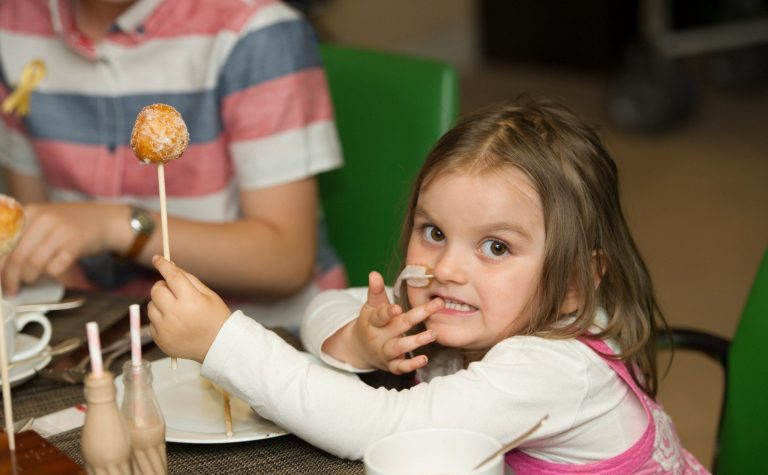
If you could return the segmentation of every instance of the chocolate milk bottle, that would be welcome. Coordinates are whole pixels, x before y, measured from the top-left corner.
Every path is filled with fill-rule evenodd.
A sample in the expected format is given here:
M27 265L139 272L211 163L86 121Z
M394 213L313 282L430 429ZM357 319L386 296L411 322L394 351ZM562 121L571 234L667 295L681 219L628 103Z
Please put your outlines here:
M84 393L87 404L85 420L81 436L81 449L85 464L86 472L90 475L131 475L130 457L131 453L130 439L126 426L115 401L115 392L114 379L112 373L105 371L98 377L91 373L86 376Z
M122 414L128 428L132 445L131 464L134 475L165 475L167 471L167 462L165 438L165 422L157 399L153 389L151 367L149 362L142 360L141 364L134 366L130 360L123 365L123 379L125 391L121 409Z

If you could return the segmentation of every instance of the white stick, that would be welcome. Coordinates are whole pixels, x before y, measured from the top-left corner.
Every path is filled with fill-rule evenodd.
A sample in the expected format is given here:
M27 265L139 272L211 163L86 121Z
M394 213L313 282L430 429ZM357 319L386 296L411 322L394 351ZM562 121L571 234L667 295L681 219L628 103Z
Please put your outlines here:
M224 406L224 412L226 432L227 437L231 437L234 435L233 431L233 427L231 409L230 397L228 392L222 389L223 402Z
M140 308L138 304L133 304L129 306L130 333L132 366L140 366L142 355L140 328Z
M103 366L99 331L97 322L88 322L86 325L86 331L90 357L91 361L91 366L92 372L95 377L101 377L103 374Z
M2 305L0 305L0 333L0 374L2 378L2 390L4 410L5 427L8 438L9 451L15 451L15 436L13 426L13 419L11 391L8 368L8 360L6 352L5 331L5 320L2 308ZM0 304L2 301L2 289L0 284Z
M171 259L170 254L168 233L167 214L166 197L164 171L164 164L162 163L157 164L158 176L159 192L161 219L161 226L163 245L163 254L164 258L170 261Z
M168 232L167 217L166 194L165 189L164 166L163 162L157 165L158 173L159 193L161 212L161 225L163 244L163 254L165 258L170 261L170 254ZM172 357L171 360L172 369L177 369L178 365L176 357Z

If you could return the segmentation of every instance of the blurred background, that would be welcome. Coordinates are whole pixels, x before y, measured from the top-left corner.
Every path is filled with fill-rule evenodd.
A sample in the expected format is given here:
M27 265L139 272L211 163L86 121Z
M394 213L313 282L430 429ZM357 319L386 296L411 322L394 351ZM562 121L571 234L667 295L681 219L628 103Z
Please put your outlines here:
M462 114L533 91L555 97L598 125L605 142L618 164L627 219L650 269L662 309L671 325L699 328L731 338L768 237L768 3L764 0L577 0L387 0L320 0L293 3L307 12L322 40L432 58L452 64L460 71ZM702 356L678 352L661 384L660 399L674 419L685 446L710 468L723 382L719 366ZM669 355L661 354L663 368Z

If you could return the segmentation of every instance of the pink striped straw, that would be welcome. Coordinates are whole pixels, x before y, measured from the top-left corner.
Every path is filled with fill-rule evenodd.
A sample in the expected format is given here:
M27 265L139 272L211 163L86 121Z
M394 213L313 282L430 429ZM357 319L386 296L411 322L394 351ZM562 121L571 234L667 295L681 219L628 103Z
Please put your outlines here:
M101 350L101 346L98 326L97 322L88 322L86 325L86 331L91 363L92 372L95 377L101 377L103 374L103 366Z
M131 348L132 366L139 366L141 363L142 356L140 328L140 308L138 304L133 304L129 306L130 330Z

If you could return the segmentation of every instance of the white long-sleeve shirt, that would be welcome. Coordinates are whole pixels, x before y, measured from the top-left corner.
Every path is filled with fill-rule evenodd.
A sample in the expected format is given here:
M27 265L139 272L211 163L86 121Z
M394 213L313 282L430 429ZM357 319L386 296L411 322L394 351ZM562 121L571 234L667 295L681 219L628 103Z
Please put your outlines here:
M547 460L566 463L585 463L610 458L630 447L641 435L647 423L642 407L633 394L615 373L593 350L576 340L550 340L537 337L515 336L498 343L479 361L450 375L437 377L403 391L376 389L331 369L311 363L280 338L240 312L235 312L220 330L204 361L203 374L248 403L260 414L322 449L341 457L359 459L371 443L392 433L429 427L451 427L469 429L489 434L503 443L511 440L548 413L550 419L522 446L528 454ZM365 300L366 288L324 292L316 297L305 315L302 331L306 348L332 366L353 369L319 351L323 341L356 316Z

